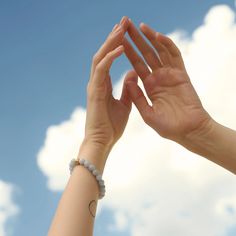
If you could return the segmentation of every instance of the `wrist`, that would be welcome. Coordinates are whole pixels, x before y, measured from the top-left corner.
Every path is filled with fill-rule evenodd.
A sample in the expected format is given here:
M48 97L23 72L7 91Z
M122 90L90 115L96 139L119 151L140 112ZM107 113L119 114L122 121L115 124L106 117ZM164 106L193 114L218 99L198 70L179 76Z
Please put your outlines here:
M235 146L236 140L236 135L235 131L222 125L211 119L205 126L205 127L200 130L193 135L193 134L190 135L185 143L181 144L191 151L206 158L211 161L221 166L235 174L236 174L236 150Z
M184 140L181 141L180 144L189 150L200 155L204 156L206 152L207 153L210 154L211 152L213 156L215 145L215 136L214 138L215 133L219 126L219 124L214 120L210 117L204 121L198 128L185 136Z
M78 155L78 158L83 158L88 160L93 164L97 167L96 168L101 172L99 173L103 173L104 168L109 154L112 148L111 146L100 144L102 143L92 141L87 139L84 139L80 147Z

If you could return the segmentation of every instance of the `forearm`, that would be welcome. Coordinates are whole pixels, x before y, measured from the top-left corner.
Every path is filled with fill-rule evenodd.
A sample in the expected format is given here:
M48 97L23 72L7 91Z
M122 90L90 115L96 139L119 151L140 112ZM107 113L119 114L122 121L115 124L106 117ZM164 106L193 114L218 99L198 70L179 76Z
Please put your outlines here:
M93 236L94 220L95 216L98 202L99 190L97 182L93 175L85 168L79 165L74 168L74 169L65 189L61 198L56 212L49 231L48 236L63 236L65 235L70 236ZM102 148L97 145L87 143L83 143L80 148L79 157L86 159L90 161L90 163L94 164L100 173L102 174L104 169L106 160L110 150Z
M235 174L236 174L236 131L235 131L220 124L213 120L211 120L203 129L192 134L188 136L187 141L182 145L191 151L196 153L225 168Z

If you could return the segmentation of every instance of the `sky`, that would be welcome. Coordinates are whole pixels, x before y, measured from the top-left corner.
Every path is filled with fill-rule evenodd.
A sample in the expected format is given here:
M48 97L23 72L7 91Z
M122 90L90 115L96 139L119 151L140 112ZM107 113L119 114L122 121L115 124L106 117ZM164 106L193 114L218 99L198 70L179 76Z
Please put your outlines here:
M205 108L219 123L236 130L236 66L236 41L235 2L231 0L221 1L206 0L202 1L187 0L179 1L137 1L110 1L106 0L96 1L54 1L11 0L0 2L0 175L0 236L39 236L46 235L59 200L69 176L68 167L69 161L76 155L83 136L86 111L86 87L89 77L92 56L98 49L115 24L126 14L137 25L143 21L157 30L170 36L181 50L191 80L198 93ZM99 202L95 225L94 235L133 236L149 235L176 236L202 235L217 236L236 236L236 180L233 174L201 157L191 153L172 141L165 140L144 124L134 106L124 134L110 154L104 173L107 189L106 197ZM119 97L124 74L132 67L125 56L121 56L113 65L111 72L115 96ZM149 143L143 146L144 140Z

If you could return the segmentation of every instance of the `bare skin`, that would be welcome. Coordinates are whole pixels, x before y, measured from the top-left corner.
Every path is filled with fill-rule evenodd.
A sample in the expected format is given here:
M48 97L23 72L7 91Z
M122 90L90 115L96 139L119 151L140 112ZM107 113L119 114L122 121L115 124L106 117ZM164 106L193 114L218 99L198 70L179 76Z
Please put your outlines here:
M104 43L94 56L91 68L91 74L87 89L87 112L85 130L85 136L79 151L78 157L84 157L96 166L100 173L103 173L106 161L111 150L114 145L121 136L124 131L131 110L132 102L128 94L126 84L130 79L134 80L137 79L137 74L133 71L129 71L125 78L121 98L116 100L112 94L112 88L111 79L109 73L110 68L114 60L124 52L124 48L122 42L129 23L128 18L124 17L120 24L116 25L113 30L109 35ZM98 184L95 179L88 170L81 166L76 166L73 171L61 198L56 212L48 233L49 236L89 236L93 235L94 222L99 194Z
M163 137L173 140L190 150L203 156L235 174L236 170L236 132L219 124L210 117L203 107L186 71L181 54L177 47L168 37L156 32L147 25L141 24L140 29L153 46L155 50L148 45L131 21L125 16L120 23L116 25L94 57L91 68L91 74L87 89L87 112L85 128L85 137L80 147L78 157L85 158L95 165L102 175L108 156L113 147L122 135L127 123L133 102L139 111L145 123L147 124ZM95 179L87 169L77 165L74 169L61 198L48 233L49 236L92 236L93 232L99 193L98 185ZM133 66L134 70L129 71L125 77L122 92L120 99L115 99L112 95L112 86L109 71L114 60L120 56L124 51ZM144 58L145 62L137 53L125 37L126 30ZM138 75L142 80L146 93L153 104L149 105L143 92L137 83Z
M145 122L164 138L170 139L180 144L190 150L205 157L235 174L236 172L236 132L217 123L206 111L203 107L186 71L182 57L179 50L171 39L155 31L145 24L140 24L140 28L143 34L150 42L154 49L149 46L130 19L128 34L142 54L145 61L137 54L127 39L124 37L123 44L125 48L125 53L139 76L142 80L145 90L152 103L150 106L143 92L137 83L137 80L129 81L128 88L132 101L136 106ZM151 72L147 66L151 67ZM157 56L158 52L159 58Z

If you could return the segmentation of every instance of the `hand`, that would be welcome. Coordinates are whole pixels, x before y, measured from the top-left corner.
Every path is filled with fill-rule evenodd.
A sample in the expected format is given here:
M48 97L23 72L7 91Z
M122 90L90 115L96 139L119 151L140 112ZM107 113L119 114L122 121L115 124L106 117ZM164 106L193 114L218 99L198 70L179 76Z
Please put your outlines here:
M136 106L145 122L163 137L173 140L182 144L188 135L196 131L203 129L211 119L209 115L204 109L198 96L194 88L191 83L185 68L181 53L171 39L155 31L145 24L141 23L140 28L142 32L151 43L155 50L145 41L131 20L128 29L129 35L143 56L151 71L149 69L140 56L139 56L125 37L123 43L125 49L125 53L142 81L147 95L152 102L150 106L143 92L135 80L130 80L128 84L128 90L132 100ZM159 59L157 55L158 51Z
M87 112L85 130L85 140L105 147L112 147L122 134L127 123L129 114L131 110L132 102L129 97L126 84L129 79L137 80L137 75L134 70L128 72L124 80L122 94L119 100L114 98L112 94L112 85L109 73L110 68L114 60L124 52L124 48L122 45L124 35L127 30L129 22L127 17L124 17L120 23L121 24L115 26L107 38L105 42L94 56L93 59L90 79L87 88Z

